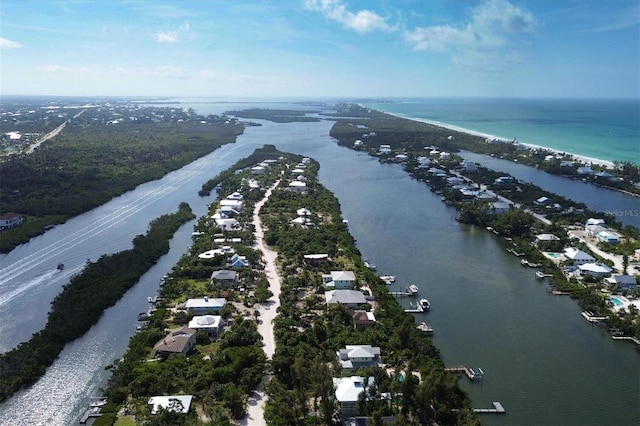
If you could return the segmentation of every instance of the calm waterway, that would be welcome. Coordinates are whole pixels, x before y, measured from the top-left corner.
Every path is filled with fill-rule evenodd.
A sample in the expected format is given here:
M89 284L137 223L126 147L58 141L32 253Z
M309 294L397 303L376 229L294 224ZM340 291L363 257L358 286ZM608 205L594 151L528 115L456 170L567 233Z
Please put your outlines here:
M487 231L457 224L454 211L446 206L422 184L410 178L398 165L384 165L367 156L337 146L328 136L331 122L282 124L266 123L261 127L249 127L236 144L229 145L158 181L151 182L61 226L0 259L0 350L11 348L45 325L49 304L73 271L79 271L85 258L126 249L135 235L144 232L149 221L161 214L174 211L181 200L189 203L197 215L203 215L211 199L196 196L201 183L266 143L319 160L321 181L339 197L344 215L363 255L378 265L379 272L397 275L396 290L414 282L432 303L432 310L416 320L426 320L436 329L434 339L446 363L482 367L486 375L482 383L461 382L476 407L489 407L492 401L501 401L509 413L505 416L483 416L484 424L590 424L607 425L636 424L640 414L640 387L639 358L632 345L611 340L604 329L588 325L579 314L579 307L568 298L551 296L530 270L521 267L517 259L507 254L501 241ZM170 252L83 337L68 345L41 381L0 406L0 423L39 425L76 423L89 397L97 394L109 375L102 368L121 356L134 329L136 315L147 308L146 297L155 293L159 278L169 271L189 245L192 223L181 227ZM52 271L59 261L68 265L63 272Z

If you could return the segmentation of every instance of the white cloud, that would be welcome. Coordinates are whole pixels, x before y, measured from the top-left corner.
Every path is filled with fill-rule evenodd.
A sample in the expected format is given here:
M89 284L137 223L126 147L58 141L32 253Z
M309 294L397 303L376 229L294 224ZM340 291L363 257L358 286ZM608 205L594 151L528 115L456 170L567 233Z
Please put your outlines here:
M305 9L313 11L320 12L327 18L335 21L341 24L345 28L353 30L361 34L376 31L384 31L388 32L395 31L397 27L388 24L385 18L372 11L364 9L354 13L348 10L341 0L307 0L305 3Z
M161 31L156 34L156 42L161 43L175 43L179 41L178 36L176 32L163 32Z
M419 51L442 51L452 49L469 49L476 50L501 48L509 43L509 36L513 34L532 32L536 26L536 20L530 12L522 8L513 5L506 0L487 0L472 9L470 22L459 26L443 25L425 27L418 27L412 31L406 31L404 35L405 40L413 45L413 49Z
M0 49L11 49L22 48L23 46L21 43L4 38L0 37Z

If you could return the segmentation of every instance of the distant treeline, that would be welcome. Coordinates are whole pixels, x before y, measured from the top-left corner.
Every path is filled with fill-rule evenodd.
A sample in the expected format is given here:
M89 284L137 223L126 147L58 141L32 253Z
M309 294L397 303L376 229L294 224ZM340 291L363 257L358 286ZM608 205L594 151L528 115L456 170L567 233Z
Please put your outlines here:
M169 172L178 169L228 143L235 142L237 136L243 133L244 126L221 119L210 120L205 123L194 122L174 123L120 123L116 125L96 124L86 121L79 124L72 122L58 136L42 145L31 154L14 157L0 164L0 197L2 204L0 212L14 212L26 218L23 225L2 232L0 240L0 252L9 252L15 247L44 232L44 226L59 223L103 204L112 198L133 189L142 183L161 178ZM88 111L82 118L90 118Z
M188 204L182 203L176 213L161 216L152 221L146 235L137 235L133 241L133 248L115 254L102 256L97 262L88 264L81 274L74 276L59 295L54 299L45 328L34 334L29 341L21 343L18 347L0 356L0 402L4 401L21 388L35 383L55 360L66 344L83 335L98 321L105 309L115 304L157 261L160 257L169 251L169 241L180 226L195 217Z

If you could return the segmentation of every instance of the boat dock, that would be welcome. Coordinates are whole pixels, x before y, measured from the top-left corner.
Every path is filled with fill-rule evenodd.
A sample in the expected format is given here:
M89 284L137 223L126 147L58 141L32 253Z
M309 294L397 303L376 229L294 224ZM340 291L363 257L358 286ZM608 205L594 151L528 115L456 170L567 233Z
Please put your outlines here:
M392 295L392 296L401 297L408 297L413 295L407 292L397 291L393 291L388 293Z
M444 370L449 372L456 373L463 373L471 380L482 380L484 375L482 368L477 368L477 370L473 370L473 369L464 365L453 365L451 366L445 366Z
M474 408L473 411L477 413L489 413L502 414L506 414L506 410L505 409L500 402L492 402L493 408Z
M407 313L423 313L426 311L418 304L414 306L416 307L412 307L415 305L411 304L412 308L406 308L405 311Z
M587 311L582 311L581 314L585 319L591 323L598 323L603 320L607 320L607 317L603 316L594 316L593 312Z
M79 422L81 423L79 424L85 424L88 422L89 418L95 417L99 417L103 414L100 413L101 409L101 407L89 407L84 413L81 418Z

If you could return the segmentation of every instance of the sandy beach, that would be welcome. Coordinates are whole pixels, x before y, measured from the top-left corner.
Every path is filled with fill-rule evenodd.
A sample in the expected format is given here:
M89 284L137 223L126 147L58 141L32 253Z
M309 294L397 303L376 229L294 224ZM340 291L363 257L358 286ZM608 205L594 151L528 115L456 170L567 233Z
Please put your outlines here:
M276 263L277 253L269 248L264 242L264 233L259 216L259 211L271 194L273 189L281 182L277 181L266 193L264 198L254 206L253 219L252 223L255 227L255 239L256 243L255 247L261 251L265 262L265 274L270 285L270 289L274 295L265 303L261 304L258 310L260 314L258 325L258 330L263 338L263 349L268 359L272 358L275 351L275 341L272 322L277 314L277 310L279 303L281 284L281 279L278 273ZM262 382L259 387L249 399L247 415L239 424L249 426L258 426L267 425L264 416L264 408L267 398L263 388L265 382L269 380L269 376L265 375Z
M392 113L385 112L385 113L396 117L424 123L446 129L479 137L499 140L505 142L511 142L511 140L505 138L460 127L432 120L415 118ZM561 151L546 147L525 142L518 141L518 143L531 149L539 149L548 151L557 154L563 154L570 155L573 161L586 164L598 165L613 169L615 166L613 162L585 156L565 151Z

